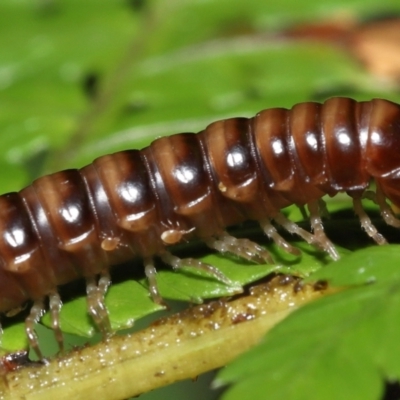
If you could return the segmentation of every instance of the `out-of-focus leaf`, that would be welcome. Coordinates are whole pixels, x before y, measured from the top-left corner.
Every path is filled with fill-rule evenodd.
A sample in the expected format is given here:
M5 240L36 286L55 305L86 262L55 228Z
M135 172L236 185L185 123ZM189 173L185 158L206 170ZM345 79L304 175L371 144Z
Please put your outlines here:
M308 277L306 281L314 281L321 280L326 281L333 286L347 286L376 283L389 282L400 278L400 245L387 245L385 246L374 246L361 251L357 251L328 267L320 270ZM357 268L349 268L349 265L355 266L356 264Z
M222 398L232 400L241 398L245 395L255 399L280 399L285 398L293 400L309 398L371 400L381 398L385 378L389 380L398 380L400 376L400 357L398 346L394 345L400 332L400 279L398 268L400 256L398 246L391 246L387 257L382 257L382 248L376 247L360 251L346 257L341 261L316 273L315 277L320 277L328 269L332 281L338 284L357 284L363 283L358 277L360 269L365 269L364 277L369 277L375 274L377 264L381 271L376 283L351 289L323 298L305 306L292 314L268 334L260 345L235 361L220 373L216 385L235 383ZM350 270L346 278L343 272L344 267ZM375 252L375 263L365 261L371 261Z

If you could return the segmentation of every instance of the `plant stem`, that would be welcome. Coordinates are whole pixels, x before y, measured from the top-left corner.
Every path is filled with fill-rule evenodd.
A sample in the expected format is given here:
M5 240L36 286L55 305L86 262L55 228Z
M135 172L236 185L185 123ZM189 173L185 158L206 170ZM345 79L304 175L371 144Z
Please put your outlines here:
M326 290L317 290L310 286L305 286L299 289L298 280L291 278L289 284L280 277L276 277L269 282L261 284L250 289L250 294L231 301L220 300L194 307L166 318L159 320L143 331L123 336L114 336L109 340L90 347L77 349L66 355L55 358L46 365L25 367L13 372L8 372L0 383L0 398L5 399L23 398L31 400L62 399L123 399L143 393L179 380L193 378L202 373L223 366L259 341L267 331L301 305L328 293Z

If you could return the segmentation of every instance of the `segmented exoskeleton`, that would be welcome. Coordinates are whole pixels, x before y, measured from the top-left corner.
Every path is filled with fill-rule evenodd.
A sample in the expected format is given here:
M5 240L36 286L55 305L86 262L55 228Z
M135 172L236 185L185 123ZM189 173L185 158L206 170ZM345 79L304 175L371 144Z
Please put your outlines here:
M276 108L264 110L252 118L235 118L214 122L198 134L184 133L158 139L142 150L128 150L101 157L80 170L67 170L41 177L19 192L0 195L0 311L7 313L32 299L33 305L26 323L28 337L37 354L41 356L33 326L44 310L44 301L48 296L54 331L61 348L63 341L59 325L60 298L57 291L58 286L82 277L87 280L87 298L90 314L105 336L111 332L107 311L104 305L104 295L110 282L108 271L111 266L139 256L143 259L152 297L157 302L161 301L156 285L153 259L155 255L174 268L188 265L206 270L222 281L230 281L217 269L194 259L180 259L169 252L168 246L196 237L218 252L229 252L255 262L273 262L268 252L250 240L231 237L224 229L247 220L257 220L269 238L288 251L297 254L298 250L283 239L276 230L277 225L326 251L335 260L339 258L337 251L324 233L320 215L320 198L345 191L353 199L354 209L367 233L379 244L386 243L362 208L361 199L366 196L378 204L386 223L399 227L400 223L393 215L385 199L400 207L400 106L385 100L358 102L345 98L332 98L323 104L308 102L295 105L291 110ZM292 204L308 207L312 233L301 228L282 214L281 209ZM372 179L376 185L376 192L367 190Z

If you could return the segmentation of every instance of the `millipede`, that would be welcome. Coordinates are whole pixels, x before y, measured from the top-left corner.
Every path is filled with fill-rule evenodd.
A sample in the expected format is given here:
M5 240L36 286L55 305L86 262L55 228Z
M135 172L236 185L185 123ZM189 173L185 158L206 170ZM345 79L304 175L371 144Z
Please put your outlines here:
M267 236L280 247L293 254L299 254L299 250L284 239L278 231L280 227L328 253L334 261L340 257L335 247L325 234L321 216L324 195L334 196L339 192L346 192L352 200L355 212L367 234L379 244L387 242L377 230L363 208L361 199L368 198L377 204L386 223L398 228L400 224L387 200L400 208L400 105L382 99L360 102L347 98L331 98L322 104L314 102L298 103L290 109L274 108L263 110L252 118L232 118L214 122L197 134L185 133L159 138L142 150L127 150L100 157L81 169L70 169L41 177L20 191L0 195L0 313L12 314L30 300L33 304L26 320L26 331L31 347L42 358L34 326L43 313L47 299L55 337L63 350L63 340L59 320L61 301L57 287L83 277L86 281L88 312L105 338L112 333L104 298L111 281L109 273L110 266L125 262L138 256L142 259L152 298L156 302L163 302L157 290L154 257L159 258L174 269L189 266L205 270L221 281L230 282L218 269L193 258L182 259L171 253L169 246L196 238L218 252L227 252L256 263L273 262L271 255L264 248L248 239L239 239L227 233L226 228L250 220L257 221ZM312 230L305 230L284 215L282 209L293 204L306 209ZM373 191L370 186L372 180L375 184Z

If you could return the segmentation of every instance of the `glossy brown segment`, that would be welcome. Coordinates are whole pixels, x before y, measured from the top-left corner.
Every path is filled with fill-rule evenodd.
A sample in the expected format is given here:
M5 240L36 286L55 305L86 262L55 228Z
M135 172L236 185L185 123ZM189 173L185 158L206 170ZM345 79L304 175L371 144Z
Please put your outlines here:
M156 165L168 196L173 204L173 212L180 215L190 215L200 213L206 208L210 206L210 194L208 178L204 170L203 161L201 152L196 135L190 134L182 134L162 138L156 141L151 145L152 155L152 162Z
M85 185L78 170L67 170L40 178L33 183L33 187L46 216L49 224L57 242L57 247L64 258L69 260L71 267L75 269L79 276L92 276L100 272L106 267L102 251L99 247L99 239L95 223L93 212Z
M255 142L264 166L271 177L270 187L278 191L287 191L292 189L294 184L294 167L291 156L292 150L290 144L290 133L288 127L289 110L277 108L262 111L255 117L254 130Z
M24 207L20 197L17 193L11 193L7 195L0 196L0 231L4 233L0 238L0 252L2 260L2 269L15 277L22 290L29 298L34 300L42 297L44 293L48 293L55 289L56 285L53 273L51 269L47 268L40 246L32 226L29 216Z
M203 133L208 151L207 155L214 172L214 179L216 179L224 197L226 197L236 202L241 203L252 201L257 193L258 189L257 176L257 172L251 150L248 144L249 120L244 118L235 118L217 122L209 126Z
M397 104L384 100L376 99L371 101L372 105L369 121L369 128L366 152L367 169L368 173L375 177L381 177L393 174L400 170L399 160L400 148L399 131L400 133L400 108Z
M22 305L27 299L40 299L54 292L57 286L81 277L93 278L115 264L139 256L149 260L158 255L166 259L167 246L194 237L204 240L219 237L227 226L251 219L262 221L267 234L277 237L268 221L278 215L281 208L291 204L310 205L315 211L315 203L326 193L333 195L340 191L355 193L365 190L373 177L387 197L400 207L400 106L382 99L358 103L348 98L333 98L322 104L312 102L297 104L290 110L279 108L264 110L252 118L235 118L214 122L197 135L185 133L157 139L144 150L129 150L101 157L80 170L67 170L43 177L19 192L0 195L0 311L5 312ZM297 230L280 217L280 221L291 233ZM315 227L321 226L314 212ZM150 262L149 275L154 274Z
M357 103L352 99L334 98L325 102L322 111L321 125L325 144L328 183L334 190L343 191L363 190L368 186L369 178L363 164L362 150L360 142L356 109ZM346 168L342 167L346 164Z
M301 103L294 106L290 114L290 130L298 160L300 172L302 172L306 180L314 185L322 184L327 182L327 178L325 172L326 168L325 145L324 139L320 132L321 120L320 122L322 104L309 102L307 103Z
M121 229L125 229L132 232L146 230L148 226L157 221L155 201L150 188L150 181L145 167L140 158L139 151L132 150L104 156L94 161L94 165L109 204L117 224Z

